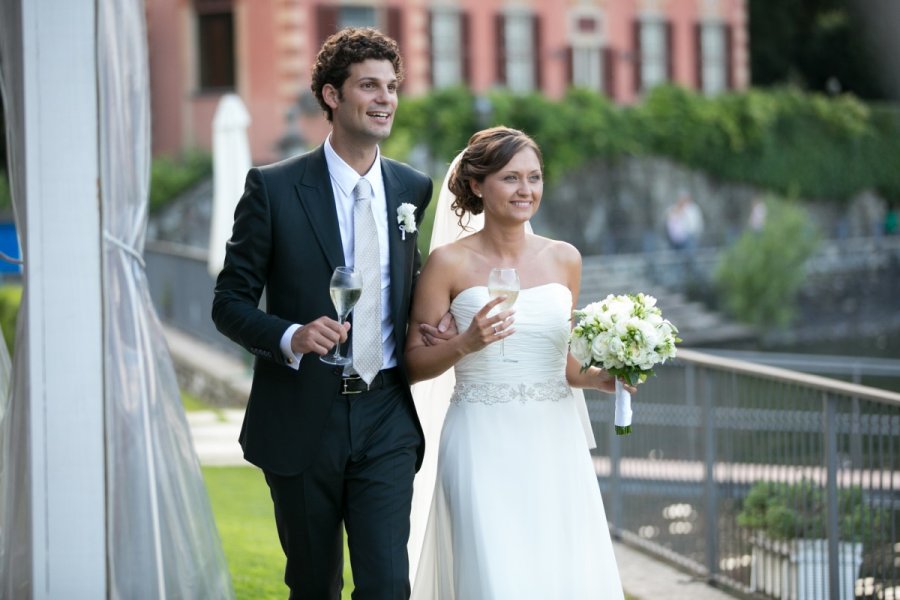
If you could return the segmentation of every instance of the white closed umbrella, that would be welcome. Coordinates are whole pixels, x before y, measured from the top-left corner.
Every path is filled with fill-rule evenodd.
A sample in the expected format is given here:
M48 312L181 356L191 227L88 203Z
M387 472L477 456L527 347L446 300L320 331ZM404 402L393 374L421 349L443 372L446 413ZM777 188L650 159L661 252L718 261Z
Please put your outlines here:
M224 264L226 242L230 239L236 205L242 194L246 175L251 165L251 161L247 131L251 119L240 97L235 94L226 94L220 99L213 121L213 199L209 240L208 269L213 278L217 276Z

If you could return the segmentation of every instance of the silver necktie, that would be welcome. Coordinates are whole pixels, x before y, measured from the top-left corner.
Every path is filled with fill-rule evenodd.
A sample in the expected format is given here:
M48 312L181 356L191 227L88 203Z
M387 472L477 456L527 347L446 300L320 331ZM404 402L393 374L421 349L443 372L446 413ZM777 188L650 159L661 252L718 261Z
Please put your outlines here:
M381 331L381 267L378 234L372 208L373 190L371 185L365 178L361 178L354 189L354 257L355 269L363 275L363 292L353 311L352 330L352 346L353 368L368 385L383 366L383 355Z

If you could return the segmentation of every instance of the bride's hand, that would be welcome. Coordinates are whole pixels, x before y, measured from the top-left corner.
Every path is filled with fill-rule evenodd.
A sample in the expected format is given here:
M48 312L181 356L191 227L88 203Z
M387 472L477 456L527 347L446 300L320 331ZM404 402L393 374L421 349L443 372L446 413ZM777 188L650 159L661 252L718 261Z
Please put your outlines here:
M596 389L609 393L615 393L615 377L605 370L597 368L596 371L597 382ZM623 383L623 388L631 394L635 394L637 391L637 387L626 383L625 380L620 378Z
M480 350L490 344L505 338L515 332L514 323L514 310L510 309L493 315L489 315L492 309L501 304L506 298L502 296L489 301L474 317L468 329L462 335L463 349L465 353L471 353Z

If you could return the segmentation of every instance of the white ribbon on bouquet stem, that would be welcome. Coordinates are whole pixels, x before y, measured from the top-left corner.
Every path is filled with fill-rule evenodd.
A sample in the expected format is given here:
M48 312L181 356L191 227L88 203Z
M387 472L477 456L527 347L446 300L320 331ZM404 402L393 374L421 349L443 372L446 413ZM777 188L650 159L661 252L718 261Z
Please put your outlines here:
M617 435L623 435L631 432L632 417L631 398L630 392L625 388L622 380L616 377L615 382L615 410L614 423Z

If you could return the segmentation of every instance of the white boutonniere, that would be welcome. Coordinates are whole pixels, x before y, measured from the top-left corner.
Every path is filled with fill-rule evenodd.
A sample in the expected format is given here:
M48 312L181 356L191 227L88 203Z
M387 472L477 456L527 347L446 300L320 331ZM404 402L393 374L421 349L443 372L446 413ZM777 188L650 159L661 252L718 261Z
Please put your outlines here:
M402 203L397 210L397 219L402 235L402 239L406 240L406 233L415 233L417 230L415 219L415 206L410 203Z

